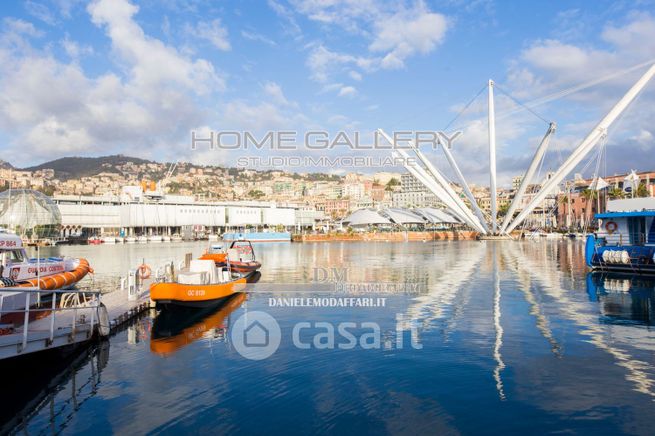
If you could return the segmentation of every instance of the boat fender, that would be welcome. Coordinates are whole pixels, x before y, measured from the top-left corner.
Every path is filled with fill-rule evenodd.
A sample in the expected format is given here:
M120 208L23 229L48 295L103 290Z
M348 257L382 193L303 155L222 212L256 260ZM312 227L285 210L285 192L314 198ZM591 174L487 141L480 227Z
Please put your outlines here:
M145 280L151 277L151 269L149 265L145 264L141 264L137 269L139 274L140 279Z
M630 258L629 254L626 250L622 250L624 251L621 251L621 262L624 264L629 264L630 262Z
M604 250L602 254L602 259L605 263L609 263L610 262L611 250Z
M101 302L98 307L98 332L101 337L105 337L109 335L111 328L108 313L106 306Z

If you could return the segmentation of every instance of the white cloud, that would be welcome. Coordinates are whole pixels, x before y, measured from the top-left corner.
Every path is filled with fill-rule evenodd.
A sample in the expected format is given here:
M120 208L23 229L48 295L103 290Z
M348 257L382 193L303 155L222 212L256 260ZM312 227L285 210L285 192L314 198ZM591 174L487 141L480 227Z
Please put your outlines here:
M215 19L210 22L198 22L195 27L188 26L188 30L199 37L208 41L215 47L220 50L225 51L231 50L231 46L228 37L228 32L226 28L222 26L220 19Z
M30 41L41 34L32 24L19 20L6 20L0 38L0 129L12 139L6 152L9 158L18 163L28 162L36 155L43 159L71 152L127 152L149 157L167 158L176 151L172 145L186 142L190 126L202 125L207 111L199 107L197 99L224 90L225 81L208 61L182 54L173 47L147 35L133 19L139 9L125 0L102 0L90 4L87 9L94 24L105 30L110 41L117 72L107 72L89 77L74 58L70 64L55 58L49 48L37 49ZM60 42L71 57L85 53L87 49L66 38ZM31 151L27 155L24 151L26 146Z
M29 14L51 26L56 24L55 18L51 12L48 7L41 3L35 1L29 0L24 3L25 9Z
M423 7L411 10L403 10L391 16L380 19L375 23L376 33L375 38L368 48L373 52L380 52L385 53L381 63L382 68L400 68L404 66L404 61L409 57L417 53L426 54L432 51L437 45L443 41L448 26L446 18L440 14L426 11Z
M60 43L67 55L71 58L76 60L85 55L93 54L93 48L88 45L81 45L75 41L71 40L68 34L66 34L63 40L60 41Z
M429 54L444 40L448 25L448 21L444 15L430 11L423 1L419 1L408 7L402 4L388 4L379 2L350 0L297 0L292 2L297 12L306 16L311 20L344 28L347 31L359 35L368 42L365 46L367 53L358 55L337 52L325 47L322 43L310 45L310 51L307 61L313 79L322 83L328 82L335 76L345 71L353 80L361 80L362 72L371 72L380 69L396 69L404 67L407 59L418 54Z
M349 75L353 80L360 81L362 80L362 75L356 71L352 70L349 73Z
M241 30L241 36L248 40L253 41L257 41L269 45L273 47L277 46L276 42L270 39L265 36L255 32L245 30Z
M356 88L355 88L351 86L343 86L345 87L341 87L338 93L338 96L343 97L351 97L355 96L357 92Z
M311 78L319 83L324 83L330 80L335 71L341 71L346 65L356 66L365 71L371 70L374 66L375 60L367 57L359 57L332 51L319 44L312 49L306 63L312 73Z
M282 89L280 85L274 82L266 82L263 87L264 92L270 97L271 97L274 102L280 105L287 106L291 105L294 106L297 104L289 101L284 94Z

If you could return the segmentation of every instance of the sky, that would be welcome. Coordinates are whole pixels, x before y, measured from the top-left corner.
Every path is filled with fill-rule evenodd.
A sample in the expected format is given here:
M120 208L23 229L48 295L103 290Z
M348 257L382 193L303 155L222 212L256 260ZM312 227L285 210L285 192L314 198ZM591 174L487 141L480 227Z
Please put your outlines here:
M274 0L263 1L140 0L24 0L0 3L0 141L3 159L21 168L65 156L98 156L118 153L162 161L188 160L198 163L235 166L240 155L266 156L284 154L278 151L190 149L191 131L249 131L262 136L266 131L315 130L361 132L365 137L379 127L388 131L421 130L463 131L452 151L469 182L488 182L487 80L496 82L498 173L500 184L508 184L512 176L523 174L550 120L559 125L540 172L554 170L647 68L646 63L655 60L655 1L470 1ZM654 169L655 80L610 130L599 166L601 175ZM302 149L294 154L388 156L388 150L355 152L345 147L323 152ZM449 175L441 151L426 149L426 155ZM595 171L596 161L592 155L575 170L587 174ZM343 173L353 168L303 168L302 170ZM549 97L577 86L582 89L555 99ZM360 171L403 170L399 168L355 168Z

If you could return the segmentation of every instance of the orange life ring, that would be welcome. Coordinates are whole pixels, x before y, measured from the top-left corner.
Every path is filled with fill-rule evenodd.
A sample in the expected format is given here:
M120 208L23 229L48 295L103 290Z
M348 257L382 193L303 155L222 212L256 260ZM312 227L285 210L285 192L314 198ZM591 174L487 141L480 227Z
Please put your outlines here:
M151 267L146 264L141 264L137 269L140 279L145 280L151 277Z
M611 235L612 234L618 229L618 225L616 222L612 221L608 221L605 225L605 228L607 232Z

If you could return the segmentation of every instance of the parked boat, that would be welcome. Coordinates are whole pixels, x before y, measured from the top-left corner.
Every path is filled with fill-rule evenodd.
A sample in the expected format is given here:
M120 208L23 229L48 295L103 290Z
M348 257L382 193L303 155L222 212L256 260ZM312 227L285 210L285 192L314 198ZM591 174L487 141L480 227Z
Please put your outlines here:
M619 272L633 274L644 274L655 275L655 198L617 200L608 202L607 212L594 215L598 222L598 231L596 235L587 235L585 258L587 265L595 270Z
M200 259L209 259L214 261L218 267L224 267L229 264L232 270L243 273L248 273L256 271L261 268L261 263L256 260L254 249L250 241L233 241L227 251L223 251L223 246L219 244L212 244L209 249Z
M132 236L130 236L125 238L125 243L129 244L133 244L137 242L137 238Z
M116 242L116 237L112 236L103 236L102 238L102 242L105 244L115 244Z
M150 286L150 297L160 307L180 306L197 307L204 307L210 305L215 305L234 294L243 290L247 281L246 275L233 271L228 267L218 267L212 259L195 259L190 261L189 266L182 268L177 272L171 267L168 273Z
M0 289L5 288L38 288L44 290L68 289L72 287L85 277L88 273L92 271L87 260L80 258L76 259L60 257L40 258L28 258L21 240L17 235L5 232L0 232ZM22 292L10 291L0 291L0 298L5 309L25 309L25 298ZM1 324L6 318L7 314L2 316ZM10 301L17 297L15 303ZM30 305L34 302L30 301Z
M151 235L147 237L147 241L151 243L158 243L162 242L162 237L159 235Z
M174 242L182 242L183 239L181 235L177 234L173 234L171 237L171 241Z
M117 236L116 238L115 236L115 241L117 244L121 244L125 242L125 238L121 236Z
M291 236L290 232L246 232L244 233L227 233L223 234L223 240L226 241L244 240L246 239L252 242L291 242Z
M92 236L87 239L87 243L91 245L98 245L103 243L103 242L102 238L96 236Z
M139 243L146 243L148 242L148 238L146 236L142 235L140 236L138 236L136 242Z
M169 242L171 241L171 237L166 235L165 235L163 236L162 237L162 242Z

